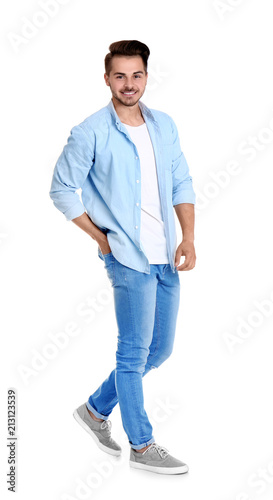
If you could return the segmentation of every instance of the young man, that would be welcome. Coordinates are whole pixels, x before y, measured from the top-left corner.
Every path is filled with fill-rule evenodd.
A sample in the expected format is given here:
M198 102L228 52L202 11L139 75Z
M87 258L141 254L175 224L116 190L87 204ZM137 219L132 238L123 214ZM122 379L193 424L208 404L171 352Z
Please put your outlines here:
M142 377L152 369L158 367L170 356L173 346L180 295L180 282L178 271L194 269L196 258L194 244L194 212L195 196L187 163L181 150L176 125L168 114L147 108L140 100L144 92L148 77L147 62L150 52L146 45L136 40L116 42L110 45L109 52L105 58L105 81L113 96L108 105L90 116L71 130L71 134L55 166L50 195L56 207L98 243L98 257L102 260L113 289L115 311L118 329L118 344L116 354L116 367L96 391L73 414L79 423L94 439L99 447L110 454L119 455L122 448L111 438L111 423L108 418L115 406L119 402L123 427L128 437L130 448L130 466L164 474L175 474L187 472L189 466L170 455L167 450L155 442L152 427L144 408ZM183 238L177 247L177 241L173 206L180 222ZM76 192L77 188L82 188L82 203ZM185 262L179 266L181 256L185 256Z

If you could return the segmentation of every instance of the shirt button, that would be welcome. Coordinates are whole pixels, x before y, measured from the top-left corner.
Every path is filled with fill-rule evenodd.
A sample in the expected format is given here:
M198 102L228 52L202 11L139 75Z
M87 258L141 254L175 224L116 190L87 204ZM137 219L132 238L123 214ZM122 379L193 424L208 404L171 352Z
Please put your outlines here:
M139 180L136 180L137 183L139 183Z
M138 226L135 226L135 229L138 229Z
M138 159L138 156L136 156L135 159Z
M136 206L139 206L139 203L136 203Z

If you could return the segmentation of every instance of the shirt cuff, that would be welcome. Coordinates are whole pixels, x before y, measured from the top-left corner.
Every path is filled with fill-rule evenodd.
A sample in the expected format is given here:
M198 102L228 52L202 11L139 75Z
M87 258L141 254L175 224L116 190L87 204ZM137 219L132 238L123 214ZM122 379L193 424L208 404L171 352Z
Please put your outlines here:
M196 202L196 197L194 192L185 190L178 193L176 193L173 197L172 202L173 206L177 205L181 203L188 203L195 204Z
M65 212L64 213L65 216L67 221L70 221L77 217L78 217L84 213L85 213L85 210L83 205L80 200L78 202Z

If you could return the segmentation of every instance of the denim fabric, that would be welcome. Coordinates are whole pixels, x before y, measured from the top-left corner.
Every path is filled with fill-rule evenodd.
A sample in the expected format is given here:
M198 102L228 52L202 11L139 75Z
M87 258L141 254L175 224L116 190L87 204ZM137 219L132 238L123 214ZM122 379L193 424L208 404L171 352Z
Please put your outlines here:
M144 408L142 377L152 369L158 367L169 357L172 352L180 299L180 278L177 270L173 273L170 264L151 264L149 274L139 272L120 263L111 252L103 255L106 271L113 289L115 311L118 329L118 341L116 355L116 367L96 391L91 395L86 403L88 408L99 418L107 419L115 406L119 402L123 427L128 437L130 446L135 449L140 449L155 441L153 434L153 429Z
M56 208L62 212L68 221L72 220L86 212L95 225L107 235L109 245L116 259L124 265L141 272L150 273L150 264L140 240L141 214L141 169L138 151L131 139L125 125L121 121L116 112L112 100L108 105L88 117L81 123L73 127L67 142L55 165L50 192L50 196ZM174 206L183 203L195 204L196 198L187 162L181 149L176 125L170 116L158 110L151 110L139 100L139 105L146 123L154 149L162 214L166 236L168 259L173 273L175 273L174 263L177 246ZM101 249L98 245L98 257L103 260ZM81 200L78 196L81 188Z

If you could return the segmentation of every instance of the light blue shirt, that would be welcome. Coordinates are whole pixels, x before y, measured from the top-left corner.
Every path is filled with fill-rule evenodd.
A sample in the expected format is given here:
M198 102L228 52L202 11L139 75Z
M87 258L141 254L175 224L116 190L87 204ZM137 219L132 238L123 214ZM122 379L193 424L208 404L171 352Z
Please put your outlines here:
M141 212L141 168L138 152L125 126L120 120L111 99L108 105L88 117L82 122L71 129L67 142L55 165L51 187L49 194L56 208L62 212L68 221L80 216L86 211L93 223L106 234L113 256L122 264L138 271L150 274L150 265L140 240ZM177 129L175 123L169 115L161 111L150 109L139 100L139 105L148 129L154 149L161 206L166 238L169 263L173 272L175 272L174 260L177 247L177 241L174 206L183 203L195 204L196 198L187 162L181 148ZM102 253L98 245L98 256L103 260ZM81 189L81 197L76 190Z

